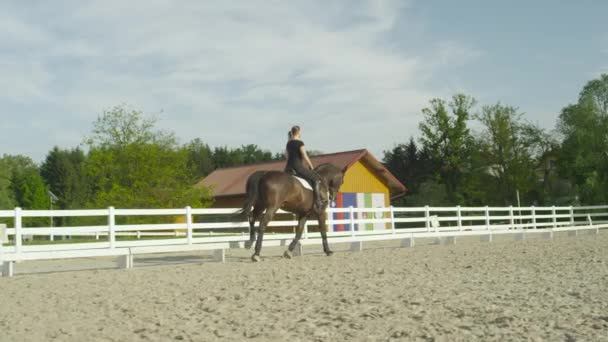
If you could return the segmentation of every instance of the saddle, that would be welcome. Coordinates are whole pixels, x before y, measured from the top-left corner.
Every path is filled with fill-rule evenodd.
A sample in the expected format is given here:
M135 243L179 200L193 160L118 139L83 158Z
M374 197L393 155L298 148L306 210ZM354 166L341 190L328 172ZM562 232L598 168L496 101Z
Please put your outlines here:
M294 175L290 175L299 181L305 189L312 191L313 189L310 183L306 180L300 177Z
M287 172L286 170L286 173L293 177L300 182L303 187L308 190L313 191L313 189L311 185L306 179L299 177L295 175L295 172Z

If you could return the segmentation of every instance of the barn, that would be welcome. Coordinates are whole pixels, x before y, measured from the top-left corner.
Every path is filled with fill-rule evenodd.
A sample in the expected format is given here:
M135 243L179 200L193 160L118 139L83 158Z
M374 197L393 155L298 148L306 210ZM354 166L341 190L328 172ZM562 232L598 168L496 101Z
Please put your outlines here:
M310 158L314 166L324 163L331 163L346 170L344 182L333 206L346 208L351 206L361 208L387 207L391 204L391 200L404 195L407 188L380 162L366 149L319 155ZM234 208L241 207L245 199L245 189L247 178L257 170L283 170L286 161L275 161L235 167L218 169L214 171L195 185L199 187L203 186L211 188L215 200L214 207L221 208ZM385 224L377 227L368 225L357 229L385 229ZM347 228L342 225L334 225L333 230L339 231ZM341 219L348 215L335 213L335 219Z

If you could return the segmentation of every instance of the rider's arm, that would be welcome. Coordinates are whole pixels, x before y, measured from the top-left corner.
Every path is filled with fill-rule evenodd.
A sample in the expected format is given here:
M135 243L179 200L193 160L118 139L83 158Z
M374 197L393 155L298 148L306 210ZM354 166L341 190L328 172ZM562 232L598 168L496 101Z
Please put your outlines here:
M300 148L300 151L303 158L308 165L311 170L314 169L314 168L311 161L310 160L306 152L304 145L303 144Z

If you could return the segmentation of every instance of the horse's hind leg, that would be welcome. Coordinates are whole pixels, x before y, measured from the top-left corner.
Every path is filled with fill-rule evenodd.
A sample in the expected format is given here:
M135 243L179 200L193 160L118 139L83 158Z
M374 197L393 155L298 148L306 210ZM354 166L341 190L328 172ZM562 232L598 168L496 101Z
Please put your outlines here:
M262 246L263 236L266 228L268 224L278 209L279 208L267 208L260 221L258 234L254 253L251 260L256 262L261 260L260 258L260 254Z
M290 258L292 257L292 253L301 238L306 220L307 220L307 216L299 216L298 219L298 225L296 229L296 234L293 240L288 247L288 250L284 253L284 257L286 258Z
M245 248L250 249L256 241L256 235L255 222L260 219L260 216L263 211L262 207L255 205L257 206L254 206L253 210L250 214L249 218L250 234L250 240L245 242Z

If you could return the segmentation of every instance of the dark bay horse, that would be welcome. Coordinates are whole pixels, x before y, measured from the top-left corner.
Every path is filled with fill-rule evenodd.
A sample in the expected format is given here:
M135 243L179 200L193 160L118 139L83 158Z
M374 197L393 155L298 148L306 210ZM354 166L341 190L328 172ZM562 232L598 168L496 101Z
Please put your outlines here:
M265 229L279 209L295 214L298 221L295 237L285 253L285 257L290 257L298 242L301 238L305 222L310 217L317 217L323 243L324 252L328 255L334 254L328 247L327 238L326 213L325 207L320 211L315 211L313 207L313 192L307 189L294 177L287 173L279 171L257 171L249 177L246 185L247 197L240 214L247 216L250 224L250 239L245 246L250 249L255 241L255 251L252 257L252 261L260 261L260 254ZM321 164L314 169L321 178L321 191L329 193L329 199L333 201L344 179L344 171L332 164ZM257 237L256 236L255 221L260 221Z

